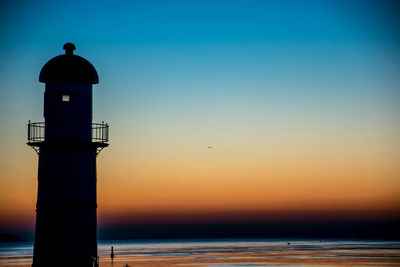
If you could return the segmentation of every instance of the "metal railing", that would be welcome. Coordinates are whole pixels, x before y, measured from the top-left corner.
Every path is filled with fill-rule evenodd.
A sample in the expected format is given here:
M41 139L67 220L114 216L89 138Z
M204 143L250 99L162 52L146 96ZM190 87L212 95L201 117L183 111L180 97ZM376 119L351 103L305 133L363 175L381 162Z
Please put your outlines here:
M43 122L30 122L29 120L28 127L28 143L32 143L43 142L45 138L45 123Z
M27 140L28 138L28 143L33 143L44 142L45 140L45 122L30 122L29 120L28 127L28 133ZM101 122L103 123L92 123L91 134L92 138L92 142L101 143L106 144L109 140L109 126L107 123Z
M92 123L92 142L107 143L109 140L109 127L107 123L101 122L103 123Z

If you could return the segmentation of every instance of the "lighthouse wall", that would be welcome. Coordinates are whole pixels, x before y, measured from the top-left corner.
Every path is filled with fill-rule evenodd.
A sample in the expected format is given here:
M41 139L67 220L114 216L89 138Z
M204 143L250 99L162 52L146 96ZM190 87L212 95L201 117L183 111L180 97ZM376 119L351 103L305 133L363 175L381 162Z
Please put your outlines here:
M46 84L44 96L44 116L46 125L45 132L46 141L76 141L91 142L92 103L92 85L87 83L77 82L50 82Z
M38 189L34 259L41 263L52 262L62 255L66 257L63 261L84 262L88 261L91 257L97 257L97 227L96 164L96 150L91 148L64 146L59 147L43 147L40 152L39 160Z
M38 192L33 267L47 266L92 266L91 260L97 258L97 223L96 148L91 142L92 104L92 85L78 82L54 82L46 84L44 105L45 129L45 142L40 149L39 158L38 185Z

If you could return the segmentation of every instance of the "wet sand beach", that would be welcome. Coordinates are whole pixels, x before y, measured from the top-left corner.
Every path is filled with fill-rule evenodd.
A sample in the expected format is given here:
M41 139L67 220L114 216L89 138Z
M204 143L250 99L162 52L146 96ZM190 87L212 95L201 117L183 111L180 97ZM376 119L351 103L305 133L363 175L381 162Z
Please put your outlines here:
M136 266L230 266L400 266L400 242L388 241L310 241L237 241L231 240L229 241L110 241L102 241L99 245L100 267L123 267L127 265L131 267ZM22 256L14 255L13 259L6 260L2 258L0 266L19 266L30 267L31 255ZM115 258L111 263L110 251L111 243L114 247Z
M117 257L112 264L107 258L101 258L100 267L120 267L128 265L131 266L371 266L400 266L400 251L382 248L375 250L360 248L356 250L347 248L349 249L338 248L338 250L330 251L329 250L323 251L286 249L288 250L266 252L262 251L254 252L225 252L225 253L209 251L198 254L177 256L147 256L139 254L135 255Z
M325 253L314 253L313 255L303 254L298 254L294 255L289 253L287 254L284 253L271 255L270 253L261 253L257 255L245 255L239 254L235 255L215 254L211 254L207 257L201 257L197 258L187 257L147 257L139 256L124 260L123 259L117 260L112 263L108 261L100 263L100 267L122 267L128 265L132 267L135 266L373 266L400 266L400 261L399 254L393 255L388 254L384 255L342 255L339 257Z

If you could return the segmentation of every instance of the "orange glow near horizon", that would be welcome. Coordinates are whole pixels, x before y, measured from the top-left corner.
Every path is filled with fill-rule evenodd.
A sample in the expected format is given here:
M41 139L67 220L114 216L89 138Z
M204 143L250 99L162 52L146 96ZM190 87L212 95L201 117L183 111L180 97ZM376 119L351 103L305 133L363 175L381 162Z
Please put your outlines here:
M171 220L172 215L177 222L190 220L194 216L200 221L218 221L224 219L235 220L235 215L239 220L244 216L250 221L262 218L267 220L286 219L290 220L305 217L317 219L324 218L329 214L341 214L347 218L384 218L400 214L399 204L400 198L398 192L400 185L389 179L385 185L381 179L378 184L375 178L378 173L366 170L358 174L360 178L354 178L357 173L349 173L340 179L333 179L335 175L339 175L338 171L319 176L320 170L304 170L298 169L292 173L282 170L271 171L263 173L259 170L237 166L230 172L226 170L207 169L202 172L192 166L175 170L167 168L150 169L143 165L134 167L130 172L121 168L117 171L100 167L98 182L99 219L104 223L119 221L130 222ZM36 177L23 180L31 181L20 186L17 181L18 195L14 191L4 192L1 197L0 212L3 216L2 225L24 226L33 227L36 198ZM318 183L325 178L324 184ZM363 184L357 183L362 178ZM216 174L211 177L209 172ZM14 185L9 184L10 189Z
M237 145L235 140L221 139L213 142L214 147L210 149L203 145L185 140L178 145L179 137L158 143L139 139L129 144L133 151L117 141L101 153L98 159L98 205L99 221L104 224L115 222L166 221L171 220L171 216L179 222L196 218L200 221L247 219L248 220L266 220L310 218L332 218L336 216L348 218L400 218L400 171L396 161L397 153L391 146L384 142L361 147L350 143L340 147L330 143L325 144L320 141L310 142L314 147L307 146L306 142L294 141L289 144L277 137L272 144L260 136L256 147L252 138ZM22 153L26 168L19 168L14 164L6 165L4 176L9 179L2 179L0 201L1 226L33 227L37 185L37 163L36 154L28 149ZM15 162L18 152L5 161Z
M130 155L123 161L113 160L113 155L106 155L99 161L99 205L104 215L127 212L162 213L167 211L188 213L226 211L271 211L288 210L307 211L348 210L375 211L384 210L393 211L400 210L400 182L397 178L400 172L396 162L396 153L389 148L385 151L363 147L356 151L350 151L348 146L340 148L330 145L311 148L293 144L292 149L262 146L258 145L258 149L245 147L254 147L249 143L230 147L222 143L211 150L203 147L193 149L193 144L174 150L175 144L168 147L145 151L140 151L141 146L134 152L143 157ZM274 146L280 146L277 141Z

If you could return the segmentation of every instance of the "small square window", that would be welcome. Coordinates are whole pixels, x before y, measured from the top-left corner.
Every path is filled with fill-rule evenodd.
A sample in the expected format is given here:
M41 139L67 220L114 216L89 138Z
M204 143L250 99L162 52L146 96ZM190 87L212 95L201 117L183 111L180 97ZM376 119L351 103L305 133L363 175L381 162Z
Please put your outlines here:
M70 96L68 95L62 95L62 101L65 102L69 102L70 100Z

